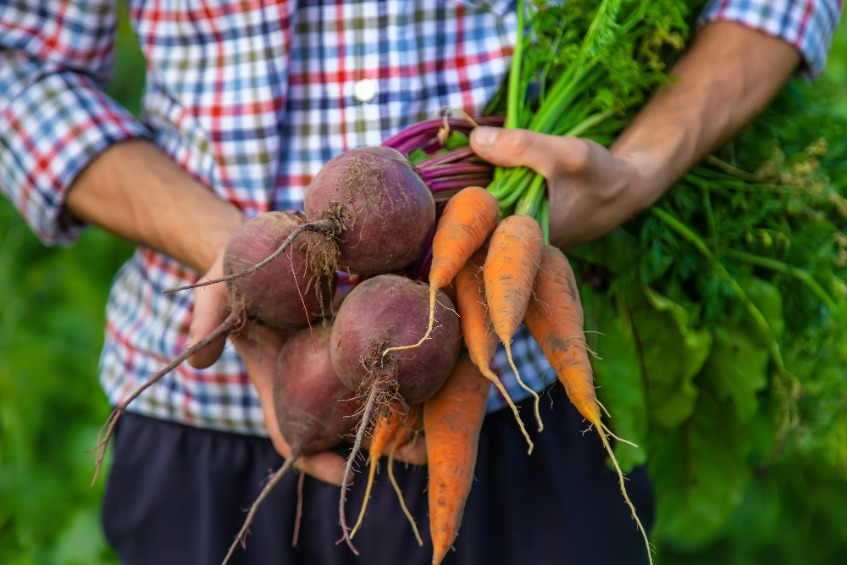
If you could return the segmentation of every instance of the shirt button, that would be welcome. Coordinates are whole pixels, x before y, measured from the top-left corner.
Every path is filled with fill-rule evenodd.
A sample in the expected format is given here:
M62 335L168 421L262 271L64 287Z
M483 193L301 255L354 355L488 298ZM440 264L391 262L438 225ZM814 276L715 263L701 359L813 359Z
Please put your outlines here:
M373 80L367 79L363 79L356 82L354 85L353 95L356 100L361 103L367 103L375 98L377 90L376 84Z

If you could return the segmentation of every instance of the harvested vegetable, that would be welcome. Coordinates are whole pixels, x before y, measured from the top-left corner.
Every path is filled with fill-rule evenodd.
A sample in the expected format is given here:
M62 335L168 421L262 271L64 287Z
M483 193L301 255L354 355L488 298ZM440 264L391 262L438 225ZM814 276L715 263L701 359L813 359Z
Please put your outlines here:
M424 429L426 433L429 480L430 529L433 545L433 565L439 565L457 537L465 504L473 482L473 474L476 463L479 436L485 414L490 383L464 353L459 359L452 374L440 391L424 404Z
M354 462L374 415L387 412L395 403L409 405L421 403L437 392L449 376L459 354L460 340L460 326L449 299L443 292L438 296L436 312L437 324L430 339L414 350L414 355L404 355L402 351L383 354L392 345L410 343L417 337L429 318L427 285L397 275L383 274L366 280L355 287L345 298L334 321L331 339L331 359L339 378L348 387L360 393L364 406L354 445L348 460L343 480L339 508L343 537L353 552L357 552L350 540L345 511L346 493Z
M378 274L397 270L411 263L421 254L435 220L435 206L431 193L411 162L396 150L386 147L371 147L343 152L325 164L307 188L304 203L304 211L308 217L317 221L328 221L334 225L331 243L338 248L338 259L333 265L355 274Z
M556 247L545 245L542 260L535 283L534 292L523 321L532 337L537 341L575 407L597 431L618 475L621 491L642 536L652 564L652 554L647 534L626 491L624 475L609 442L609 437L628 443L614 436L602 420L601 405L596 397L592 368L584 335L584 318L574 274L564 254Z
M97 480L109 441L121 415L132 401L184 361L220 337L239 330L249 319L285 334L303 326L329 313L337 282L337 274L317 272L310 268L307 242L303 242L307 234L295 246L288 249L285 259L258 273L228 281L229 313L222 323L207 336L189 347L114 408L101 430L97 446L96 469L93 482ZM293 241L302 223L302 218L294 213L270 212L247 221L228 243L224 256L224 272L239 269L241 265L272 252L284 241ZM210 284L200 283L169 292Z
M329 324L323 324L314 329L304 328L290 337L279 352L276 377L274 381L274 402L280 431L291 449L291 453L282 466L272 475L251 507L223 562L228 563L238 546L246 544L246 537L259 507L283 477L297 462L302 456L322 452L340 443L356 426L355 415L359 409L355 393L343 385L336 375L330 360L330 342L331 328Z
M533 443L524 425L516 406L498 376L492 371L490 366L493 361L499 340L494 330L486 305L484 283L482 279L482 270L487 249L482 249L472 256L459 271L456 277L457 304L463 336L470 360L477 366L483 376L495 386L510 407L521 430L528 443L528 454L533 451Z
M416 348L431 336L435 318L435 304L437 293L448 286L462 267L483 244L496 227L499 219L499 208L496 200L490 193L479 187L472 186L461 190L447 202L439 220L432 243L432 261L429 273L429 317L426 331L416 344L392 347L385 352Z
M509 362L519 384L535 398L535 410L539 432L543 429L539 408L540 396L521 380L511 352L511 342L523 319L541 261L544 238L540 225L531 217L520 215L514 215L505 218L500 222L491 237L483 269L483 274L486 302L494 331L504 345Z

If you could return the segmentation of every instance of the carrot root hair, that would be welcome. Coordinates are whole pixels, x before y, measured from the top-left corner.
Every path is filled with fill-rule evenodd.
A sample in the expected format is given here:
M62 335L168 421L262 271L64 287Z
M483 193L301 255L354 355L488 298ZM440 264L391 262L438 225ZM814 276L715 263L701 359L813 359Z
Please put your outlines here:
M363 522L369 500L371 495L372 489L379 464L377 459L374 457L369 457L369 469L366 489L360 511L356 522L350 532L349 536L351 540L353 539L360 528Z
M422 547L424 544L415 520L408 508L405 501L402 490L399 485L396 479L393 468L394 466L394 457L398 444L395 444L390 452L387 465L388 467L388 474L389 480L397 496L400 505L403 512L411 526L418 545Z
M540 398L539 394L523 382L512 356L510 344L504 341L504 345L506 352L508 361L515 375L517 383L534 398L534 412L538 427L539 432L543 431L543 424L540 412Z
M490 381L497 389L505 400L512 411L522 433L528 444L528 454L532 454L534 447L534 443L526 429L523 421L520 416L519 412L511 397L498 377L488 367L481 367L477 366L484 377ZM536 416L540 423L540 413L536 412ZM535 392L531 390L529 392Z
M350 533L351 540L360 528L362 524L370 498L375 478L379 465L379 461L387 445L396 437L399 424L406 416L406 412L399 408L392 406L387 414L378 417L372 431L368 459L369 469L365 492L359 514L356 522Z
M395 346L387 348L383 351L382 356L385 357L389 352L413 349L421 346L424 342L430 338L434 327L436 299L439 289L435 284L431 284L429 290L429 313L427 329L425 333L416 344L400 346Z
M650 565L653 565L653 549L650 543L646 530L637 514L635 507L629 496L625 486L625 476L619 464L608 439L609 436L635 447L635 443L623 440L614 435L602 421L598 420L595 422L591 422L597 429L604 447L614 467L618 477L620 488L626 504L630 509L632 517L636 521L637 528L643 539Z

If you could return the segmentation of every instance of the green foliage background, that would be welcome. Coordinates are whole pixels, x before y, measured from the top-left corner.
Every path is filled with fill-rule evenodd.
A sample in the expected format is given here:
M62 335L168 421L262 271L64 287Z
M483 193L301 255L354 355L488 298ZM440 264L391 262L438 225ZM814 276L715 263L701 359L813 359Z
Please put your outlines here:
M89 229L72 249L44 248L5 200L0 200L0 339L0 564L96 564L116 562L101 535L98 508L103 482L90 489L94 455L87 452L95 442L98 428L108 414L108 407L96 379L96 367L103 334L105 301L113 275L132 250L126 245L97 230ZM847 473L839 474L793 460L773 463L738 496L741 501L722 537L706 546L665 544L659 548L659 564L717 564L742 565L758 563L820 565L847 561ZM116 69L109 91L133 111L137 110L144 63L125 20L120 31ZM847 117L847 24L841 23L825 74L832 87L831 104Z

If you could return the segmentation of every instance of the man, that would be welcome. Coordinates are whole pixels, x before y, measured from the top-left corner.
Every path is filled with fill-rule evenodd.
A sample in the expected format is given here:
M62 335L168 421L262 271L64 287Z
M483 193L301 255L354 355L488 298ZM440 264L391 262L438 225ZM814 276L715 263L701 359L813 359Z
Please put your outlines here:
M516 21L512 4L495 0L383 1L134 3L131 16L148 60L147 88L138 121L102 94L114 41L114 5L107 0L37 3L21 0L0 5L0 185L45 243L70 243L85 223L97 225L140 246L116 278L109 304L101 376L109 401L117 404L191 341L204 337L226 312L225 290L215 285L188 295L164 296L160 291L220 273L222 247L246 218L270 209L299 208L307 181L333 155L352 147L378 144L389 135L448 106L479 112L507 73ZM550 241L567 249L605 234L653 203L676 179L760 112L793 72L820 73L840 9L836 1L754 3L723 0L706 5L695 41L671 72L678 80L659 91L609 150L583 139L479 128L471 135L472 148L487 161L506 166L528 166L546 175L550 189ZM270 393L277 337L252 326L208 348L139 398L122 420L104 506L104 531L123 563L213 563L221 560L261 482L289 451L277 428ZM530 458L510 414L499 410L494 396L483 432L477 477L452 563L559 563L628 563L644 561L644 550L600 447L580 436L580 420L554 386L555 409L544 413L546 428ZM430 552L416 547L385 480L380 482L357 542L361 559L334 543L340 535L336 511L342 460L338 451L304 458L299 468L322 481L306 481L299 548L289 547L296 506L296 476L281 484L257 516L242 562L353 563L426 563ZM535 345L522 333L513 347L525 352L524 378L539 392L555 380ZM426 519L425 470L413 468L400 472L408 502L419 520ZM652 521L650 484L641 469L627 485L644 523ZM363 481L356 481L350 500L360 500Z

